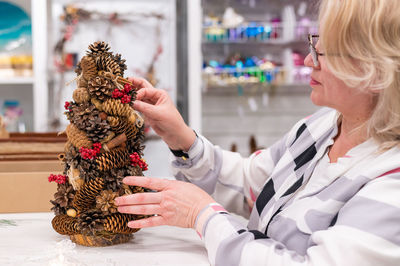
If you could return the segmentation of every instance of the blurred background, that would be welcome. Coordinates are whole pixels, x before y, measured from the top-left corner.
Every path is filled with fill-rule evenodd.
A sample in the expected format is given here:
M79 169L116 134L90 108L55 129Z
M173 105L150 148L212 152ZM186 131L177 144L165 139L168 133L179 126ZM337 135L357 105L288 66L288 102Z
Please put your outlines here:
M125 76L141 76L151 81L159 89L166 90L175 102L185 120L194 129L222 148L240 152L244 157L260 148L267 147L280 138L300 119L309 115L317 109L310 101L309 75L311 70L303 65L303 61L308 52L307 34L318 32L316 1L282 0L128 0L107 1L103 0L80 1L58 0L9 0L0 2L0 110L2 131L17 134L60 132L69 124L63 113L64 102L72 99L72 92L76 87L74 70L78 61L85 53L89 44L100 40L109 43L113 52L122 54L129 66ZM168 158L169 154L168 148L148 128L145 155L149 167L148 176L169 176Z

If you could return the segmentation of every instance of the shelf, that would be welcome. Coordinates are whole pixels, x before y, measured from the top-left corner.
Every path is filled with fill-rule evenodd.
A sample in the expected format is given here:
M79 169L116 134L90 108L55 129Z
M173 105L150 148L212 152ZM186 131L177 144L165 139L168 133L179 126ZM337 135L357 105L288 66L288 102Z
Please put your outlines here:
M33 84L34 82L34 78L32 77L14 77L6 78L0 77L0 84Z
M266 44L270 45L274 45L285 46L299 44L306 44L307 41L305 39L301 39L293 40L289 41L280 39L262 40L253 39L250 39L246 40L237 40L231 41L227 40L219 41L213 41L203 40L202 43L204 45L224 45L222 44L229 45L253 45L251 44L258 45L266 45Z

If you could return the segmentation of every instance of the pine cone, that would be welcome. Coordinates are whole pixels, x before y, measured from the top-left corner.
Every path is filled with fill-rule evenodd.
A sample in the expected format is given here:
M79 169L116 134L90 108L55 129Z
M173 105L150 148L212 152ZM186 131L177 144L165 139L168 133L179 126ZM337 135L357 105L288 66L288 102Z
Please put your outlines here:
M80 130L73 124L69 124L66 129L66 132L68 139L75 147L80 148L80 147L91 148L93 144L86 135L84 131Z
M114 213L118 212L117 211L117 207L115 203L114 199L119 196L119 194L110 190L103 190L96 198L96 208L100 210L106 215Z
M118 64L121 72L121 76L124 76L124 71L127 70L127 65L125 64L126 60L122 58L121 54L116 54L114 57L114 61Z
M139 216L134 215L130 214L125 214L118 213L104 217L106 218L106 222L104 224L104 229L109 232L114 233L130 234L136 232L140 229L136 228L131 228L127 226L128 222L134 220L138 219Z
M122 181L125 176L130 175L127 173L127 169L123 168L113 168L115 169L111 169L109 172L105 172L103 176L105 181L105 188L113 191L117 191L121 188L123 183Z
M141 156L143 156L143 151L145 147L142 143L144 142L145 138L144 129L142 128L144 127L140 128L134 139L130 140L127 141L127 148L130 154L134 153L132 152L136 152Z
M82 73L81 63L79 61L74 71L78 76Z
M133 194L140 193L141 193L145 192L144 188L139 186L130 186L130 188Z
M88 120L93 119L94 119L94 117L98 116L99 112L93 104L89 103L84 103L82 104L76 105L71 108L70 114L67 118L69 119L69 121L76 125L78 129L83 130L85 130L88 125Z
M130 159L128 151L124 148L118 148L109 152L101 154L96 160L96 162L100 171L107 171L113 168L120 168L128 164Z
M66 209L65 207L61 207L56 201L50 200L50 203L53 204L53 208L52 206L51 211L53 211L55 215L59 215L64 214L66 213Z
M74 147L70 141L68 141L65 145L64 147L66 164L65 165L67 166L65 170L67 171L70 167L71 164L72 166L73 164L74 168L78 168L78 164L79 165L81 160L81 156L77 148ZM63 173L66 174L66 173L67 172Z
M134 111L129 105L130 104L124 104L118 99L106 99L108 100L104 101L102 107L103 111L109 115L113 116L117 116L130 117Z
M100 176L103 176L101 172L97 167L95 160L84 160L82 159L77 167L77 168L80 172L81 177L86 181L84 182L90 182L90 181L95 179Z
M99 42L99 41L89 45L88 47L89 51L87 51L87 55L98 56L104 54L111 54L109 51L110 48L108 44L102 41L103 42Z
M126 134L128 140L133 139L136 135L138 133L139 129L137 128L135 123L132 123L125 119L109 116L107 119L113 131L118 135L124 133Z
M81 60L80 63L82 70L82 77L87 81L96 76L98 72L97 69L95 61L92 57L88 56L84 56Z
M79 212L81 213L89 209L94 205L96 196L100 193L104 186L104 182L103 178L100 177L95 179L91 180L83 185L83 186L76 194L72 203L73 207Z
M111 97L115 87L113 83L108 79L104 77L100 76L90 79L88 83L88 87L90 95L95 98L101 101L105 101L103 100Z
M81 213L78 220L79 226L79 228L83 234L90 235L94 235L96 232L105 230L103 225L106 221L103 215L100 211L95 210L91 210L84 213Z
M85 103L89 102L90 98L90 96L86 88L82 87L79 88L74 90L73 93L73 98L75 102L79 104L80 103Z
M95 106L90 103L85 103L83 104L77 105L72 108L70 112L71 114L68 118L77 128L86 132L87 138L92 142L99 142L108 136L110 132L110 127L106 121L101 119L99 115L100 112L97 110Z
M92 120L88 120L88 125L85 129L87 133L88 138L93 142L100 142L106 138L111 132L110 131L110 127L106 121L101 119L98 115L97 117L96 117Z
M99 71L102 70L107 71L105 72L110 72L115 75L121 76L122 72L119 65L114 59L114 57L107 55L102 55L95 58L96 65Z
M128 172L127 174L130 176L143 176L143 174L142 169L138 166L133 166L129 165L127 168Z
M58 205L62 208L65 208L72 205L72 201L74 198L75 192L73 188L69 183L64 183L66 184L58 184L57 192L54 195L55 201L54 199L55 206Z
M74 218L67 215L58 215L53 218L52 223L54 230L60 234L65 235L73 235L79 233L78 222L77 218Z

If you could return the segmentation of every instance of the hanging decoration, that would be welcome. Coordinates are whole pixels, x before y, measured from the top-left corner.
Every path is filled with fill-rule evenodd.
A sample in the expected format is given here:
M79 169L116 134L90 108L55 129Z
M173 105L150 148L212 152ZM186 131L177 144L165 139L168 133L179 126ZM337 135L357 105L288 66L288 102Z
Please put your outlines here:
M93 10L88 10L71 4L64 6L63 13L60 18L64 25L61 38L56 43L54 50L54 65L57 72L60 76L59 86L55 87L53 103L55 107L50 122L50 127L57 130L61 125L59 114L58 106L61 106L63 88L66 82L65 77L65 72L73 70L77 66L78 60L78 54L74 53L67 53L65 47L66 43L72 39L78 30L79 26L86 22L95 21L109 22L108 35L110 35L112 27L127 24L138 23L144 19L156 18L155 35L156 48L145 71L134 70L137 74L150 81L153 86L156 86L158 82L155 71L155 64L163 51L162 41L161 22L166 19L163 14L154 12L144 13L137 12L123 13L116 12L106 13ZM102 58L95 64L102 64L106 63ZM115 56L120 59L122 57L118 54ZM94 82L102 82L98 80Z

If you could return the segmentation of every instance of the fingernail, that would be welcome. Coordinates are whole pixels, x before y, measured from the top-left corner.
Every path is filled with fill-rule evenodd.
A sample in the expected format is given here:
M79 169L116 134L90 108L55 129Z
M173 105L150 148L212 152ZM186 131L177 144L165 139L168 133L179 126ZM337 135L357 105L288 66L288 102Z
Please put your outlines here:
M120 198L118 197L119 198L115 198L114 201L116 205L119 205Z

